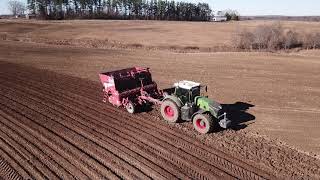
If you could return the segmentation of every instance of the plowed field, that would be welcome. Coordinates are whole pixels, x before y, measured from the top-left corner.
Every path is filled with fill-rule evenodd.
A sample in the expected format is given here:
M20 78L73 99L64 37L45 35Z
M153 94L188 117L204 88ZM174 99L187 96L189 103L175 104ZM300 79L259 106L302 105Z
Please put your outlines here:
M0 103L0 141L1 147L0 176L16 179L20 177L40 179L44 178L55 179L61 178L65 179L76 178L84 179L93 178L100 179L104 178L117 179L121 178L132 179L216 179L222 178L231 179L237 178L244 179L273 179L282 175L275 172L262 170L238 158L235 154L230 155L207 143L203 143L199 140L155 118L152 114L130 115L121 110L101 102L101 94L95 90L99 87L97 83L90 81L8 63L1 62L0 85L1 92Z
M25 178L34 178L38 179L46 177L50 179L62 178L66 179L73 178L105 178L148 179L152 178L157 179L211 179L220 178L269 179L273 176L209 146L197 142L193 139L168 128L164 123L157 124L147 116L142 117L130 116L119 110L96 101L95 90L74 79L60 76L59 80L52 74L45 76L41 72L9 64L1 63L1 105L0 117L1 121L0 134L1 151L6 155L1 157L11 165L4 164L1 172L6 173L11 177L17 173ZM15 173L10 167L17 166Z

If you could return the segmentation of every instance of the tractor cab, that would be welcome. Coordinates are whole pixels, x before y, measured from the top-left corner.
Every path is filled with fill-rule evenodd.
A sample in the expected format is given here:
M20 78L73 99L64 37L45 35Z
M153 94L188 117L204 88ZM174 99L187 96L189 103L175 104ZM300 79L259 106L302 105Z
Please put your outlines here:
M198 83L190 81L182 80L184 81L180 81L174 84L174 88L175 88L174 94L183 102L183 104L187 103L191 103L194 102L195 97L200 96L201 94L201 89L202 87L200 83Z

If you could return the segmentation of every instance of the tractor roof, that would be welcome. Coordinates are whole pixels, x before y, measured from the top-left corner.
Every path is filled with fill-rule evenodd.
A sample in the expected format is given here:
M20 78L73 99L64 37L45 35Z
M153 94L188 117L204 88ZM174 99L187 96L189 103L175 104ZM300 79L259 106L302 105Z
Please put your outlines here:
M189 90L195 87L201 86L200 85L200 83L198 83L191 81L183 80L181 81L180 81L176 83L174 83L174 87L179 87L184 89L188 89Z

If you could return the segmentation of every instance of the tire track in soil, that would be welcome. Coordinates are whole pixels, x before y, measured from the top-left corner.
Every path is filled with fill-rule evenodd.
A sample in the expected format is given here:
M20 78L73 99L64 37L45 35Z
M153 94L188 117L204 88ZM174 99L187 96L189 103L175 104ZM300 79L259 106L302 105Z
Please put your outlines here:
M113 112L114 113L116 112L116 113L123 113L121 111L119 112L119 110L114 110L114 111L113 110L108 112ZM174 135L172 132L174 131L172 131L170 132L170 130L169 130L169 133L172 133ZM135 121L139 121L139 119L137 119L137 120L135 119ZM93 103L98 103L93 101ZM84 90L82 87L81 90ZM100 108L104 110L106 109ZM148 125L150 125L150 121ZM83 98L83 99L86 99L86 98ZM107 113L107 112L104 112L104 113ZM126 119L129 119L129 118L126 118ZM165 132L162 132L164 134ZM87 103L87 101L85 101ZM168 127L165 127L168 128ZM153 139L156 140L156 139ZM200 150L201 153L201 150ZM44 78L45 79L45 78ZM101 104L101 103L100 103ZM90 104L91 105L91 104ZM98 111L97 111L98 112ZM133 117L134 117L134 116ZM161 129L162 130L162 129ZM167 132L168 132L168 131ZM171 134L170 134L171 135ZM176 134L175 134L176 135ZM175 137L175 136L174 136ZM212 150L212 149L211 149Z
M228 162L226 163L222 161L221 163L221 159L220 159L215 156L217 155L213 156L218 162L226 166L228 166L235 171L237 171L234 173L238 174L241 173L239 174L243 174L244 177L255 177L255 174L250 173L246 174L246 172L242 169L238 167L233 165L232 163ZM201 152L203 154L202 150L198 151Z
M201 168L200 170L197 166L195 166L193 167L197 169L198 168L199 169L197 172L194 173L198 175L194 176L194 178L199 178L199 171L201 172ZM211 179L215 177L216 176L211 176L210 174L206 174L208 178L212 178ZM184 159L180 158L180 161L186 161ZM192 166L192 164L188 162L186 163L189 163L189 166ZM202 174L205 174L206 172L202 170L203 171ZM84 129L83 128L80 132L81 134L81 131L86 130ZM37 103L41 103L41 99L40 101ZM205 168L211 168L209 166ZM190 168L189 170L194 169L192 168ZM60 110L56 109L57 110L59 111ZM212 173L214 173L213 171Z
M3 179L12 180L19 180L23 178L7 163L4 159L0 157L0 179L3 178Z

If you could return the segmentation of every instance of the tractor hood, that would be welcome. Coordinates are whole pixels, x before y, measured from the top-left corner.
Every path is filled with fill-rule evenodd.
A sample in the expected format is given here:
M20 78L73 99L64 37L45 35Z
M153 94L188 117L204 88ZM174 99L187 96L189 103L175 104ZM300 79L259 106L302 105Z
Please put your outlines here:
M209 104L210 109L216 111L217 112L222 109L222 106L217 102L211 100L211 102Z
M221 104L206 97L199 97L201 96L197 97L196 102L197 100L197 105L202 109L206 111L210 111L213 116L217 117L219 113L219 112L222 108Z
M217 102L211 100L209 104L209 109L212 114L213 115L217 117L219 116L221 109L222 111L222 106Z

